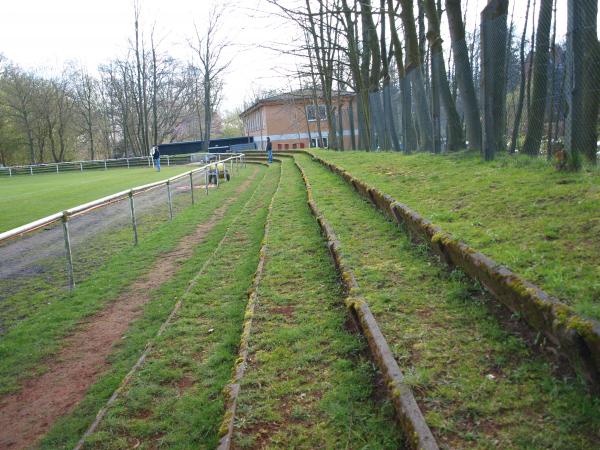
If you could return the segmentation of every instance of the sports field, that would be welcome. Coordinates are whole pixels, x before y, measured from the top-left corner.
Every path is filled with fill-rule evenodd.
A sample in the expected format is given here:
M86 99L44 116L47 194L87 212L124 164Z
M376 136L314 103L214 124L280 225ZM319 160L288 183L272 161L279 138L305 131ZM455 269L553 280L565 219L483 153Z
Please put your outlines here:
M54 213L133 187L165 179L190 170L190 166L172 166L161 168L161 172L157 172L152 168L113 169L106 171L94 171L51 174L42 174L31 176L18 176L0 179L0 232L14 228Z

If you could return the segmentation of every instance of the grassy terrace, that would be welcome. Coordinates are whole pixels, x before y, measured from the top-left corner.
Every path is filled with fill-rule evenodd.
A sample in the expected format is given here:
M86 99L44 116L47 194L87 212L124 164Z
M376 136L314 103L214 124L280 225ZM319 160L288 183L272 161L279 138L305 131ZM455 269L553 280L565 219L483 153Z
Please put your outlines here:
M80 321L101 310L116 298L166 252L173 250L181 239L193 232L197 226L209 220L215 208L222 204L244 181L254 168L249 166L229 183L224 183L219 190L213 190L209 196L202 198L195 207L186 209L171 222L165 222L149 235L145 236L137 247L128 246L97 267L95 271L70 294L62 290L36 292L36 286L21 291L18 296L5 298L0 311L0 319L9 329L0 339L0 395L17 390L22 379L44 371L44 364L39 363L61 348L62 338L72 332ZM198 262L207 256L221 238L225 228L239 211L256 187L265 170L261 168L253 183L230 207L222 221L214 227L211 234L196 252L194 257L175 274L173 282L152 294L154 299L148 306L145 318L140 321L137 338L131 338L123 342L127 348L120 362L119 373L133 364L131 360L138 354L149 336L154 333L174 303L174 298L182 292L187 282L198 269ZM114 389L114 378L102 389ZM26 315L26 319L13 322L10 318Z
M479 156L460 153L455 155L441 156L422 154L407 156L395 153L376 153L316 151L319 156L341 167L410 207L447 231L538 285L543 289L575 307L580 313L600 320L600 171L594 170L575 174L559 173L542 161L535 161L526 157L502 157L491 163L481 162Z
M242 382L235 423L233 444L235 448L400 448L401 442L390 405L374 394L374 369L366 357L364 341L348 327L348 320L334 267L316 223L306 203L306 192L299 172L290 159L283 159L282 183L274 201L264 272L258 290L258 297L249 343L248 366Z
M143 366L108 413L97 432L90 437L85 448L214 448L217 441L217 432L224 411L222 389L229 380L237 353L248 289L257 266L258 254L269 202L279 179L279 168L270 169L253 196L248 201L242 210L237 209L235 220L229 219L227 232L220 226L214 229L187 268L185 281L191 279L209 257L211 261L197 279L195 285L183 298L183 304L174 320L156 344ZM95 397L88 397L72 416L56 427L46 438L43 448L71 448L83 432L102 403ZM172 308L175 296L182 296L182 279L175 279L161 293L156 302L167 301ZM223 235L224 240L220 250L212 254ZM133 335L145 332L143 328L133 327ZM82 411L88 416L86 421L81 420ZM105 390L102 401L108 398Z
M111 169L106 171L69 172L56 174L37 174L33 176L19 176L0 178L0 233L60 211L130 188L165 179L190 170L190 166L172 166L161 168L161 172L157 172L152 168Z
M428 423L441 446L447 448L591 448L600 438L600 404L587 395L578 381L555 374L552 364L529 349L520 337L506 332L492 313L487 296L458 272L450 273L422 247L413 246L404 233L360 197L340 178L306 156L295 156L305 170L312 185L317 204L338 235L344 252L395 356L405 373L407 382L411 384Z

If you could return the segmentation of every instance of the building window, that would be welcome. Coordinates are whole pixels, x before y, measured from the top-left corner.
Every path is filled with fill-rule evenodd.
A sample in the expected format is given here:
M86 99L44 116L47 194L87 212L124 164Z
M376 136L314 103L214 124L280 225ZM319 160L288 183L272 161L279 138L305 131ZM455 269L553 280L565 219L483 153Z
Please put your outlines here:
M315 111L315 105L307 105L306 108L306 112L307 120L310 121L316 121L317 119ZM327 117L325 105L318 105L319 115L320 120L326 120Z
M297 149L297 144L295 143L292 144L292 149Z
M279 150L283 149L282 148L282 144L277 144L278 151Z
M313 148L317 148L315 147L322 148L327 148L328 146L328 141L326 137L321 138L323 139L311 139L311 142L310 147Z
M303 149L305 148L305 146L304 142L301 142L300 144L300 148Z
M286 142L285 147L286 150L289 149L289 143L288 145Z

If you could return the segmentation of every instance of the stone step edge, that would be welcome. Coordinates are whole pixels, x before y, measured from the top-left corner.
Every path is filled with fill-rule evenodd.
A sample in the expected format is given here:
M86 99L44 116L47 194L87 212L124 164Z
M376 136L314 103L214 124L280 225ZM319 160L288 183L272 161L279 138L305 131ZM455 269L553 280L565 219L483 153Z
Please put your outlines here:
M404 381L403 375L378 324L361 292L355 277L345 260L340 248L340 243L333 229L318 208L314 200L310 183L302 167L295 161L296 165L300 171L306 187L309 208L316 219L327 241L327 245L346 291L345 304L359 325L360 330L367 339L369 350L385 381L387 393L396 411L398 420L409 446L414 449L435 450L439 448L435 439L425 420L410 388Z
M406 229L413 237L426 242L440 259L450 266L459 268L471 277L481 283L493 296L510 310L520 315L531 328L543 334L569 361L574 370L583 376L593 394L600 395L600 322L582 316L575 312L572 307L551 296L535 285L444 231L389 195L355 177L345 170L309 152L305 153L334 173L340 176L361 195L372 203L388 217Z

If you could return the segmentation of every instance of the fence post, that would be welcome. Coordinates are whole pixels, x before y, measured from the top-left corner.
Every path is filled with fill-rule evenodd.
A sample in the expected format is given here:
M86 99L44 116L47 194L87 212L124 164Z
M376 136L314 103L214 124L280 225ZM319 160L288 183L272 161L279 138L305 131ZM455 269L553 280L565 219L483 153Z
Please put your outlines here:
M231 180L231 176L233 175L233 160L234 159L230 160L230 178Z
M170 166L170 158L168 154L167 157L167 166Z
M191 202L193 206L194 204L194 191L193 178L193 174L191 171L189 175L190 177L190 184L191 198Z
M167 180L166 184L167 186L168 201L169 211L169 215L171 221L173 218L172 202L170 184L170 180Z
M62 218L63 230L65 246L67 267L68 278L69 284L69 289L72 290L75 286L73 268L73 264L71 246L69 229L68 222L68 214L64 210Z
M210 194L209 193L209 189L208 184L209 182L208 171L209 170L205 169L205 183L206 195Z
M30 168L30 175L33 175L33 169L31 165Z
M107 170L107 162L105 158L104 163L104 170Z
M128 170L130 168L129 159L130 158L126 158L127 166Z
M128 194L129 198L130 208L132 221L132 225L134 236L134 245L137 246L138 244L138 238L137 223L136 219L134 202L133 189L131 189Z
M219 188L219 163L218 161L215 165L216 179L216 187ZM220 162L220 159L219 160Z
M56 164L56 172L58 175L59 171L59 166L60 165Z
M9 177L13 176L12 175L12 170L9 166Z

